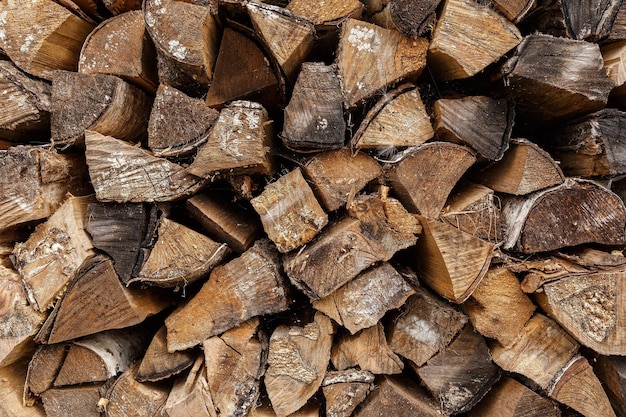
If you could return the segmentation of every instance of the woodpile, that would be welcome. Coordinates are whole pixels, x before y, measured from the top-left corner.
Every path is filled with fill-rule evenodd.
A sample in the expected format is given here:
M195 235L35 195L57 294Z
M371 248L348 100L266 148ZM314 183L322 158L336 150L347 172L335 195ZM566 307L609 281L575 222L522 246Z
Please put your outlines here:
M429 416L509 417L518 416L626 417L626 139L626 4L621 1L526 0L0 0L0 417L94 417Z

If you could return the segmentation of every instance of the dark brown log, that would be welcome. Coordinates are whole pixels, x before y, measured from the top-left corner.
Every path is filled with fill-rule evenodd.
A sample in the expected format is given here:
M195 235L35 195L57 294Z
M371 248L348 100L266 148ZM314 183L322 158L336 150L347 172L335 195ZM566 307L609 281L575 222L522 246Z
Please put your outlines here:
M496 8L502 14L513 23L517 23L524 19L530 12L532 12L536 5L536 0L491 0L491 2Z
M625 102L626 98L626 89L625 85L626 79L626 74L624 66L624 61L626 58L626 40L622 40L616 42L610 43L601 47L601 51L603 58L605 67L607 74L614 84L614 88L610 91L609 100L610 104L623 110L626 108ZM626 16L626 7L624 13Z
M204 356L200 354L187 375L182 375L176 379L165 403L163 409L167 417L218 417L212 401L208 386L206 371L204 364Z
M614 19L607 41L615 41L622 40L626 39L626 4L622 3L617 12Z
M615 356L596 356L592 362L595 373L602 383L606 393L617 415L621 417L626 415L626 358Z
M29 398L33 394L37 396L49 389L53 387L53 384L67 354L68 344L61 344L45 345L39 346L28 364L28 370L26 375L24 393L25 403L31 405L35 402Z
M106 385L100 384L87 385L48 389L42 395L42 400L45 412L47 417L100 417L101 415L98 405L100 400L104 395L106 391Z
M14 364L0 368L0 415L11 417L46 417L46 413L40 404L24 404L23 399L23 395L26 376L27 362L16 362Z
M167 399L169 391L169 387L163 384L147 383L141 383L135 380L132 368L121 375L106 393L106 417L150 416L159 417L166 417L162 409Z
M326 417L350 417L355 408L362 402L373 388L374 375L367 371L353 369L344 371L329 371L322 382L322 388L326 404Z
M162 326L154 336L142 358L135 374L135 379L140 382L156 381L170 377L179 373L193 365L196 356L194 352L188 351L175 352L171 353L167 351L167 342L166 338L167 332L165 326Z
M411 37L415 37L422 36L431 31L436 19L436 9L442 0L431 0L416 2L408 0L364 0L369 18L371 22L386 28L393 29Z

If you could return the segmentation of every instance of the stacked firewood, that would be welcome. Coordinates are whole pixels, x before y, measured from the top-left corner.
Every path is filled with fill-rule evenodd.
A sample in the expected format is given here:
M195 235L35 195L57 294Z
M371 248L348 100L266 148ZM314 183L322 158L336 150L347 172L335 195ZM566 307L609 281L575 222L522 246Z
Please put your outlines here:
M626 416L626 181L626 5L620 0L271 0L0 0L0 416L199 416L488 416Z

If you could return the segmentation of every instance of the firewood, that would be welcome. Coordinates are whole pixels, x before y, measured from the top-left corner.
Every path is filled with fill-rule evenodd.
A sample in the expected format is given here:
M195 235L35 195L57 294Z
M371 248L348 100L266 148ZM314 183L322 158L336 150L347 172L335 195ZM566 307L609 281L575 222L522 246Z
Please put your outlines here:
M514 343L535 310L535 306L530 299L523 292L516 276L506 268L496 267L490 269L467 301L462 305L462 309L469 317L470 321L476 330L484 336L496 340L502 345L506 347Z
M514 114L513 103L505 98L501 99L495 99L484 96L474 96L457 99L441 99L436 101L434 105L435 120L434 127L437 136L441 139L470 146L484 159L496 161L500 160L508 148L512 130Z
M293 413L289 414L289 417L319 417L321 412L321 408L318 402L313 401L313 402L307 404L300 409ZM249 414L249 417L277 417L277 415L272 408L269 402L261 402L261 404L252 409Z
M540 314L536 313L525 325L517 340L511 346L505 347L496 342L492 343L491 350L493 361L499 366L506 371L518 373L528 378L543 389L547 389L553 381L576 354L579 344L554 321Z
M433 128L420 95L419 90L412 85L407 83L400 86L388 92L370 109L351 140L351 147L359 149L374 149L383 150L389 147L394 148L398 147L417 146L432 138L434 134Z
M218 241L224 242L234 251L241 254L251 247L255 240L259 237L261 229L261 223L252 215L252 211L241 205L224 200L213 194L201 193L189 198L186 202L186 207L187 211L195 220L199 222L208 235Z
M29 77L9 61L0 61L0 104L3 108L3 112L0 118L0 138L16 142L27 142L36 139L46 139L49 134L51 105L50 96L50 87L47 83Z
M235 101L221 111L217 120L210 131L206 142L199 150L195 159L188 169L189 172L200 177L210 178L220 174L248 174L252 173L271 174L274 168L270 154L270 150L273 140L273 132L267 111L260 103L247 101Z
M146 30L143 14L139 9L130 12L121 14L105 21L95 28L86 39L81 52L78 68L78 72L88 74L104 74L115 75L152 93L156 90L158 83L158 75L156 71L156 53L152 42Z
M623 2L619 7L614 20L612 24L611 29L607 38L607 41L618 41L626 39L626 6Z
M437 298L421 288L416 288L416 294L409 298L402 309L400 315L394 319L388 331L389 345L394 352L410 360L415 366L420 367L441 350L445 348L463 328L467 322L467 317L455 308Z
M91 23L95 23L97 21L101 21L105 19L98 11L99 4L98 6L97 0L58 0L57 2L71 11L80 17L84 20Z
M146 150L134 146L124 141L92 131L87 131L85 135L86 155L90 178L95 190L97 199L104 202L154 202L178 200L196 192L204 185L204 181L200 178L187 172L183 167L165 159L156 157Z
M626 415L626 358L615 356L596 356L592 362L595 373L602 383L606 393L617 415L622 416Z
M37 0L25 4L18 0L11 0L0 3L0 34L0 46L4 51L19 68L28 73L43 78L49 79L51 71L59 69L73 71L77 69L80 50L85 39L92 30L94 26L71 13L68 9L50 0Z
M400 161L391 165L386 172L394 189L402 202L409 210L429 218L438 218L444 206L449 194L456 183L470 166L476 161L475 152L464 146L443 142L431 142L410 150Z
M17 361L31 356L34 350L33 337L45 319L45 315L37 311L28 303L26 293L23 287L19 274L8 268L0 266L0 297L2 308L0 312L0 367L7 366Z
M50 389L42 394L42 400L45 412L47 417L100 417L101 414L98 408L98 403L107 390L105 384L91 384L85 385Z
M62 295L84 261L94 255L94 249L90 238L85 229L87 206L93 201L93 197L70 197L65 202L46 222L38 226L35 231L26 242L17 244L14 250L14 263L22 278L29 302L33 307L42 312L52 305L55 300Z
M350 335L346 332L340 332L338 339L333 346L331 352L331 360L336 369L343 370L357 366L362 370L371 372L375 374L397 374L402 372L404 366L402 361L390 348L388 344L383 326L379 323L369 328L363 330L354 335Z
M570 0L558 0L557 6L564 22L567 36L574 39L585 40L595 42L607 36L610 32L615 18L621 5L619 1L612 0L608 1L589 0L582 2Z
M532 12L536 5L536 0L491 0L496 9L512 22L517 23L524 19L530 12Z
M550 122L555 123L562 120L599 110L605 106L610 91L613 87L613 83L607 76L598 45L587 42L554 37L540 34L526 36L516 50L515 55L506 62L503 67L505 83L516 102L516 110L526 119L525 128L537 128ZM550 66L540 74L535 71L537 66L550 61Z
M402 35L398 31L382 28L373 24L352 19L347 19L342 26L336 62L342 82L344 101L344 106L348 109L355 107L378 92L403 79L407 81L413 81L420 75L426 64L426 53L428 42L422 38L412 39Z
M259 240L257 243L237 258L224 265L219 266L212 271L208 281L203 286L196 296L183 306L176 310L166 319L168 351L184 350L199 344L208 338L224 332L255 316L280 312L288 308L289 302L286 285L278 260L278 254L269 240Z
M385 314L389 310L401 307L409 296L415 293L400 274L388 263L383 263L364 272L328 296L313 302L313 306L316 310L321 311L331 318L340 325L344 327L354 334L361 330L375 325Z
M253 207L260 217L264 229L268 236L276 245L280 252L285 253L297 248L308 242L317 235L328 222L328 218L303 176L299 167L284 175L274 182L267 185L262 193L250 201Z
M273 333L270 339L268 360L268 367L265 374L265 386L273 408L278 417L284 417L302 408L308 400L319 388L325 375L330 356L330 352L334 330L330 319L318 311L313 322L303 327L295 327L279 326Z
M522 39L520 32L513 24L488 6L480 4L472 0L445 0L441 14L434 29L428 52L429 63L432 67L437 78L445 80L461 79L471 77L499 59L507 52L518 45Z
M511 198L504 202L502 213L506 231L505 249L512 249L525 253L533 253L552 250L591 242L610 245L622 244L625 240L624 227L626 220L626 210L622 201L618 196L594 182L583 180L567 179L563 184L522 197ZM567 210L557 209L567 206Z
M25 226L20 227L14 227L4 230L0 234L0 265L11 270L15 269L10 256L14 249L16 243L23 242L27 240L32 231L29 227Z
M494 385L484 398L473 408L466 414L470 417L531 417L535 416L556 417L562 416L557 405L547 398L541 396L517 381L509 377L503 377L498 383Z
M626 70L624 67L624 62L626 59L626 40L622 40L620 41L608 44L601 47L601 51L603 58L605 67L607 74L614 84L614 88L610 91L609 100L611 104L623 109L625 107L626 93ZM624 13L626 16L626 7Z
M325 26L330 26L348 18L360 19L363 9L363 4L357 0L325 0L323 3L310 0L291 0L286 8L296 15L307 20L315 25L316 31Z
M62 365L67 353L68 345L61 342L61 344L43 345L38 347L37 351L33 355L29 363L25 381L24 396L27 404L31 402L28 397L33 394L39 396L40 394L53 387L54 381Z
M387 28L396 30L408 36L413 37L423 36L427 32L431 31L436 19L436 10L442 0L430 0L419 2L415 2L408 0L366 0L365 3L369 16L369 20L373 23Z
M337 75L337 68L334 64L329 66L316 62L305 62L302 66L294 86L291 99L284 110L285 116L281 138L285 146L291 149L304 151L340 148L344 145L346 126L343 111L343 100L340 81Z
M350 417L355 408L362 402L373 388L374 375L367 371L353 369L344 371L331 371L327 373L322 382L322 388L326 404L326 417Z
M46 417L46 413L40 404L23 404L22 392L24 392L25 378L27 366L26 362L17 362L11 365L0 367L0 415L11 417Z
M154 336L143 356L135 374L135 379L140 382L156 381L170 377L179 373L193 365L196 354L192 351L184 351L169 353L167 350L166 329L163 325Z
M103 5L114 15L118 15L128 11L137 10L141 10L142 6L142 0L102 0Z
M288 276L293 284L314 300L327 296L377 262L387 261L398 251L414 245L422 228L416 218L405 210L396 199L372 195L365 195L355 198L349 208L349 215L328 227L318 238L299 251L294 251L284 257L283 265Z
M204 364L204 356L200 355L193 364L193 366L187 375L182 375L176 379L165 403L163 407L163 411L167 417L187 417L191 416L202 417L217 417L216 411L213 405L207 382L206 371Z
M52 99L51 140L56 147L63 148L73 145L84 145L85 130L93 130L105 135L109 135L129 141L136 141L144 139L152 100L145 92L115 76L99 74L91 75L65 71L56 71L53 76Z
M167 399L170 390L168 386L163 384L147 383L141 383L135 380L133 376L133 369L131 368L120 376L106 393L106 417L148 416L161 417L166 417L162 409Z
M523 195L552 186L563 183L565 177L558 164L549 154L534 143L524 139L512 139L508 150L500 161L482 170L475 176L476 180L496 191L517 195Z
M205 93L212 75L217 54L219 38L219 22L210 7L206 7L188 2L173 0L146 0L143 5L143 12L147 30L154 43L157 52L160 82L194 95L200 96Z

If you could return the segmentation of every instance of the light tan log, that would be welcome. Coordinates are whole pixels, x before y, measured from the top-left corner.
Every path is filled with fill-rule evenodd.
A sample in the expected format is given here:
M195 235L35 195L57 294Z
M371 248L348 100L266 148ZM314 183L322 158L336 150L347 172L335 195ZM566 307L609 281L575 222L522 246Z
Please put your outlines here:
M36 404L32 396L40 396L40 394L53 387L54 381L61 367L66 356L69 345L62 343L61 344L45 345L39 346L33 355L28 365L28 369L25 380L24 395L24 403L28 405Z
M513 23L517 23L524 19L530 12L532 12L536 5L536 0L491 0L497 10Z
M167 351L166 327L162 326L154 336L143 356L135 374L135 379L141 382L151 381L152 382L171 377L181 372L194 364L195 356L194 351L184 351L171 353Z
M626 386L625 382L626 368L626 358L618 356L598 356L593 358L592 362L594 372L598 377L602 383L606 393L617 415L621 416L626 415Z
M374 375L368 371L351 369L343 371L328 371L322 382L322 389L326 405L326 417L350 417L355 409L366 397L373 388Z
M217 417L208 386L206 371L204 364L204 355L199 355L187 375L182 375L176 379L172 388L162 409L167 417Z
M161 410L167 399L170 390L168 384L155 384L141 383L136 381L133 376L133 370L132 368L120 376L106 393L106 417L125 417L133 415L164 417Z
M46 417L46 413L40 404L23 404L23 397L24 387L26 378L27 362L21 361L8 366L0 367L0 415L10 417Z
M142 0L102 0L105 7L114 15L118 15L128 11L137 10L141 10L142 4Z
M90 384L88 385L81 385L59 388L53 388L46 391L41 395L46 417L100 417L101 415L98 405L100 400L104 395L106 391L106 384Z
M364 7L362 3L357 0L324 0L324 2L309 0L293 0L287 5L287 9L291 11L296 15L309 21L315 25L317 30L326 26L330 26L349 18L360 19Z

